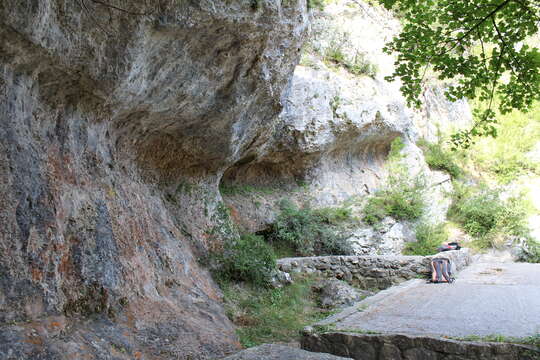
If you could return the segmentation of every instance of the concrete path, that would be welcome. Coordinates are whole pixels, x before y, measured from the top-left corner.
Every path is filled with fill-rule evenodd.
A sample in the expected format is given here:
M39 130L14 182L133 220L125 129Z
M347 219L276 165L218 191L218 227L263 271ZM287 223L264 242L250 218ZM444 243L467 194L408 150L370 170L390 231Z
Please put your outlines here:
M500 335L515 337L524 337L540 333L540 264L483 262L477 262L458 274L456 283L450 284L427 284L422 280L411 280L399 286L388 289L324 321L323 324L334 324L337 330L365 330L386 333L398 333L416 335L438 335L460 337L475 335L479 336Z

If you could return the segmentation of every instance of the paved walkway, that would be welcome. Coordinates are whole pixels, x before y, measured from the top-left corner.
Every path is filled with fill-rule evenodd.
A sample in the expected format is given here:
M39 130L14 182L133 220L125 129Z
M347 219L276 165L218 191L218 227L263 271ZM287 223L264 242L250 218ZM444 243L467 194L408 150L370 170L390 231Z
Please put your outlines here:
M482 336L493 335L500 335L516 337L524 337L540 333L540 264L483 262L477 262L457 275L457 281L453 284L427 284L422 280L412 280L384 291L324 321L327 324L334 323L337 330L367 330L386 333L399 333L415 335L441 335L461 337L472 335Z

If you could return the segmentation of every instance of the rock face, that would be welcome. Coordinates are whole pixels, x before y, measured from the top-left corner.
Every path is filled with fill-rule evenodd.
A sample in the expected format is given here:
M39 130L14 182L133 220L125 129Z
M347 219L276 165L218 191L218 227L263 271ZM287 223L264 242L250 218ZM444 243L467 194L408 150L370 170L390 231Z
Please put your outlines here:
M417 241L411 224L403 222L396 222L392 217L386 217L376 228L369 226L357 228L346 241L350 242L356 255L377 255L400 254L406 242Z
M314 206L336 206L354 198L363 199L383 187L388 174L387 162L390 146L394 139L401 138L404 144L403 161L413 176L424 173L426 181L426 197L430 199L425 221L438 222L443 220L449 205L445 195L451 186L447 175L429 169L415 141L421 136L434 141L438 123L461 125L471 120L470 111L466 102L452 103L445 99L443 84L427 87L424 95L426 106L417 112L409 109L399 90L400 83L389 83L383 79L393 71L393 57L383 53L382 48L400 29L399 21L383 8L358 1L340 0L327 5L324 11L314 13L309 43L305 47L301 63L295 70L282 113L270 139L249 157L227 170L222 181L227 186L248 186L273 188L272 194L237 194L225 197L225 202L238 213L237 222L250 231L261 231L274 220L279 198L286 197L300 204L308 203ZM400 254L402 243L410 238L410 231L396 229L391 237L398 240L392 244L378 234L366 236L357 234L356 238L371 239L357 241L358 253Z
M239 347L233 329L220 304L220 293L206 270L200 267L196 258L231 234L217 188L222 172L248 155L251 148L267 134L282 106L282 93L297 62L307 26L306 1L240 1L232 2L199 1L115 2L111 7L100 1L29 1L3 0L0 4L0 232L0 358L7 358L194 359L220 356Z
M469 342L430 337L395 335L360 334L331 332L319 335L315 334L307 334L302 340L302 348L312 351L319 351L344 356L348 356L358 360L374 360L378 359L409 360L450 359L463 360L480 360L484 359L505 360L531 360L538 359L540 349L530 346L505 343L489 343Z
M372 295L372 293L368 291L359 290L352 287L345 282L334 278L335 279L330 279L324 280L316 284L315 286L319 294L320 304L323 308L328 308L332 309L350 306L359 301L364 297Z

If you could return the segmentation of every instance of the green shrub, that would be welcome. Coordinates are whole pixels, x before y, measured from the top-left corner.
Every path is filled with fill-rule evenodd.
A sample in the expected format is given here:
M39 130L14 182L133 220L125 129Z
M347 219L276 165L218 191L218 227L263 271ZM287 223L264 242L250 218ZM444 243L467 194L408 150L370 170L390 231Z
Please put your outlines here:
M346 221L350 218L350 210L342 208L334 208L312 209L308 207L300 209L290 202L282 202L282 207L281 212L267 234L270 241L278 247L290 247L296 255L301 256L326 255L346 255L352 253L352 249L345 239L340 233L340 224Z
M494 229L504 209L498 198L498 194L492 191L484 190L479 193L469 197L461 199L453 204L451 211L457 221L462 224L464 230L469 234L476 237L484 236Z
M391 162L395 162L393 163L400 161L404 156L402 153L405 147L405 143L404 143L402 138L401 137L397 137L392 140L392 141L390 145L390 149L388 155L388 161Z
M505 200L499 199L499 191L482 186L473 186L455 182L454 187L453 201L448 215L457 222L467 233L475 238L473 245L479 248L497 248L513 239L526 238L530 236L526 221L528 214L528 205L522 197L511 197Z
M377 192L373 196L369 197L366 205L363 210L364 214L363 220L368 224L372 225L376 224L386 217L389 216L399 220L416 220L422 216L426 206L422 191L424 187L422 179L419 178L412 181L402 176L390 177L388 187Z
M219 280L229 280L246 281L254 284L258 286L264 286L268 284L270 274L276 267L276 258L272 247L264 241L262 237L250 234L241 236L238 240L227 242L222 254L218 255L218 259L219 267L216 274Z
M527 154L540 142L540 103L536 102L527 113L515 111L510 113L498 116L497 138L482 138L477 141L467 153L471 161L481 170L487 175L491 175L502 184L506 184L520 177L535 174L540 176L540 164ZM478 105L473 102L473 106Z
M388 216L392 217L399 220L416 220L422 216L426 207L425 201L423 195L423 191L425 187L425 181L422 174L412 178L408 172L406 166L402 161L404 157L401 151L405 148L405 144L400 136L392 140L388 157L387 167L390 175L384 188L369 197L363 211L364 214L363 219L366 224L375 225Z
M417 241L407 243L403 252L406 255L419 255L423 256L430 255L437 253L438 249L443 243L448 241L448 234L444 224L433 225L421 223L417 226L415 230Z
M440 170L447 172L452 178L459 178L462 174L462 169L457 164L455 158L455 154L450 151L445 150L440 143L431 143L425 140L426 139L422 139L416 143L423 151L426 162L431 169Z

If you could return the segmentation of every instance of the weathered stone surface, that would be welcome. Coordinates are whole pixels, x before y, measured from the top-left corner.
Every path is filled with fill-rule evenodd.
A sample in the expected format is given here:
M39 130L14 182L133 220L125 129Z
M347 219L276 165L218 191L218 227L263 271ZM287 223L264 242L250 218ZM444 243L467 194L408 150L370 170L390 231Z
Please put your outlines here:
M451 260L454 272L461 270L470 264L472 260L469 249L464 249L444 252L431 256L398 256L394 255L368 256L334 256L287 258L279 259L277 263L280 270L294 274L298 273L315 274L331 278L341 279L366 289L374 288L384 289L407 280L419 277L428 277L431 273L430 263L433 257L445 257Z
M481 360L487 359L500 360L531 360L538 359L540 355L540 349L530 346L516 344L469 342L441 338L400 335L388 335L366 334L335 332L330 332L319 334L304 334L301 342L302 348L307 350L325 352L338 355L349 354L353 359L364 360L393 359L421 360L456 359Z
M337 279L326 279L316 284L315 287L319 295L319 301L321 306L325 308L340 308L350 306L373 293L372 292L359 290L352 287L345 282Z
M0 3L0 319L0 358L130 358L206 358L225 354L238 348L234 330L220 304L220 293L206 270L200 267L196 257L232 234L217 187L222 172L247 155L258 139L266 135L282 106L282 93L297 62L307 23L306 1L257 1L256 8L250 0L231 2L117 1L114 8L98 1L31 1L5 0Z
M274 287L275 288L280 288L284 286L285 285L292 284L293 280L290 274L279 270L275 270L270 276L270 285Z
M398 222L391 217L387 217L379 225L378 223L376 228L369 226L358 228L354 231L347 240L351 245L356 255L396 255L401 254L406 242L412 242L417 240L411 224L406 222Z
M269 344L266 344L245 350L225 358L222 360L330 360L351 359L348 357L339 357L331 354L311 352L296 348L281 345Z

